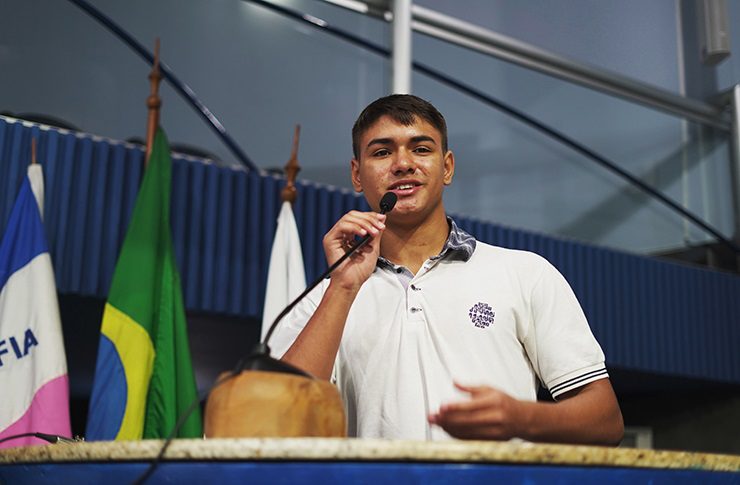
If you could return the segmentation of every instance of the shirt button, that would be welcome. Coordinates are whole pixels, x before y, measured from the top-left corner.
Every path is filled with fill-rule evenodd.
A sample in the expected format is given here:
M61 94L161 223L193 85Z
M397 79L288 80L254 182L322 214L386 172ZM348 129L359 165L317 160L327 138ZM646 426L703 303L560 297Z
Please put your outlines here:
M416 313L421 311L421 308L413 307L409 310L413 313Z
M420 291L422 289L413 284L410 285L410 286L412 290L416 291Z
M403 269L399 267L400 268L396 268L396 272L399 274L403 272Z

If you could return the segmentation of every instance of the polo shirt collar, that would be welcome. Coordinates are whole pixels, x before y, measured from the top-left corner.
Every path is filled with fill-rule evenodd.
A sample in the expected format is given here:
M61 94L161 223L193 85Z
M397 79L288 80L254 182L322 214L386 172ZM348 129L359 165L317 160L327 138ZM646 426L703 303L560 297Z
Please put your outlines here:
M429 258L434 261L445 259L468 261L475 251L476 241L474 237L465 231L458 227L452 218L448 216L447 220L450 230L446 241L441 251L438 255ZM395 269L396 265L380 255L376 264L383 268Z

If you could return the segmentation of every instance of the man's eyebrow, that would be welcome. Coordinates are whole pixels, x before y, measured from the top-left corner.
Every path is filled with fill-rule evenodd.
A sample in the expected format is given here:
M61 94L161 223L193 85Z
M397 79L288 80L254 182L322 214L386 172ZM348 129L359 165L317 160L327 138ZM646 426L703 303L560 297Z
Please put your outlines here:
M367 145L368 148L372 146L373 145L389 145L393 143L391 139L389 138L375 138L377 139L372 139Z
M435 140L431 137L426 135L420 135L418 136L412 137L411 140L412 143L429 142L436 144Z
M377 138L371 140L367 145L368 148L374 145L390 145L395 142L390 138ZM415 136L410 139L411 143L430 142L436 144L435 140L431 137L426 135L418 135L420 136Z

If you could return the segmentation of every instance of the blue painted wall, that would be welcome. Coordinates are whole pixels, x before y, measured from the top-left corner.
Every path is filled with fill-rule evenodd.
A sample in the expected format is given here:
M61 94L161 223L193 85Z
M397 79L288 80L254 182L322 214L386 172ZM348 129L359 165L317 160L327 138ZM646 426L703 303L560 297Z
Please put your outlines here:
M481 240L501 246L535 251L552 261L569 280L607 356L609 366L667 375L691 377L740 384L740 276L690 267L524 231L460 216L457 223ZM30 158L31 136L39 138L39 160L44 167L47 191L44 214L59 292L105 298L141 177L142 155L141 148L85 135L66 134L0 118L0 228L4 228L14 199ZM279 205L280 179L174 156L172 212L173 241L182 279L186 307L192 311L252 317L261 316L267 268ZM326 269L320 238L336 220L350 209L366 207L363 199L350 191L301 182L295 212L309 281Z

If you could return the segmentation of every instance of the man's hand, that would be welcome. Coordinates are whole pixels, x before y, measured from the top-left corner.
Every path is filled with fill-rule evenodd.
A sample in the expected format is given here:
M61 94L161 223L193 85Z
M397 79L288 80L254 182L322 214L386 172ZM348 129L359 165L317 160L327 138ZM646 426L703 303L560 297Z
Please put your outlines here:
M610 445L617 445L622 439L624 431L623 419L609 379L601 379L560 395L556 403L520 401L498 390L484 386L469 387L454 383L457 388L470 394L471 400L443 405L438 412L429 416L429 422L440 426L453 437L468 439L486 439L505 440L516 437L532 441Z
M504 440L523 435L524 422L527 418L525 402L519 401L500 391L486 386L466 386L455 383L457 388L470 394L470 400L442 405L437 413L429 415L429 422L440 426L449 434L454 437L464 439L481 439Z
M348 313L360 287L369 277L375 267L380 249L380 240L385 228L385 215L369 212L351 211L343 216L329 231L322 240L328 264L332 265L344 255L354 243L356 236L362 237L368 234L372 237L367 243L333 272L330 283L313 315L288 351L281 359L325 381L330 378Z
M370 233L370 241L339 267L332 275L332 282L337 284L342 288L356 291L367 280L374 269L379 255L381 237L385 228L386 215L370 212L349 211L329 231L324 237L323 245L328 265L332 265L348 251L355 242L355 237L362 237Z

